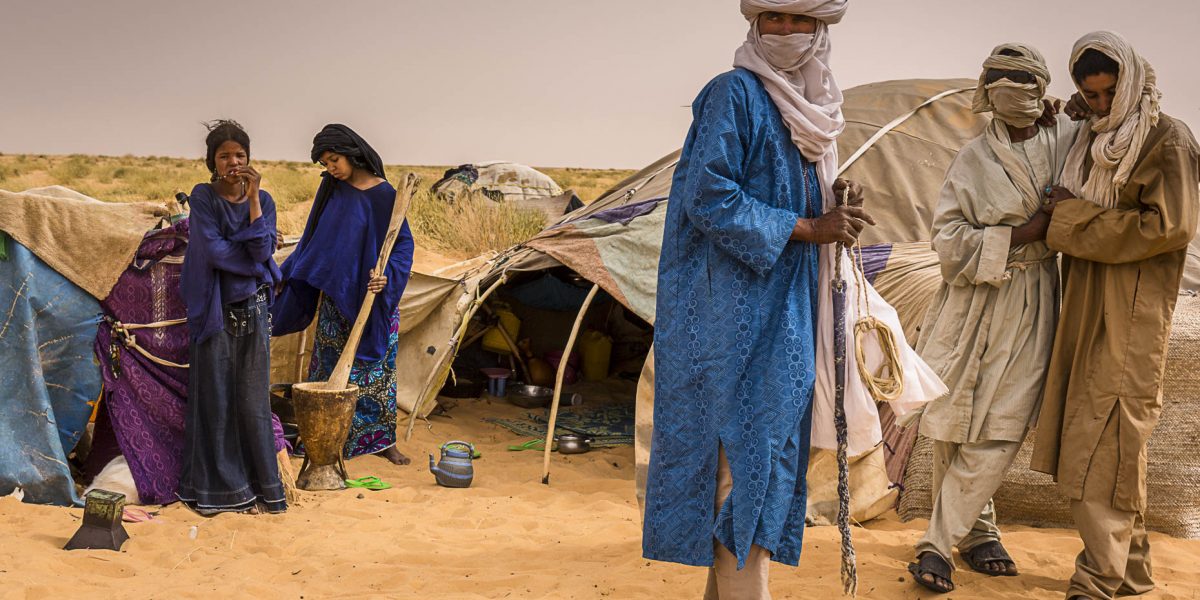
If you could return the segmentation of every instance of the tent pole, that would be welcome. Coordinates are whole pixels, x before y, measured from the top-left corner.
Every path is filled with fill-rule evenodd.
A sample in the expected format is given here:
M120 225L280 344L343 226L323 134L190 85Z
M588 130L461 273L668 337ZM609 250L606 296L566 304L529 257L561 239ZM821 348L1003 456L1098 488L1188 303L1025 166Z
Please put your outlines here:
M598 284L593 284L578 313L558 366L555 383L553 399L549 414L547 434L544 446L543 469L542 483L548 485L549 481L550 458L557 418L557 413L559 408L564 377L570 354L587 311L599 289Z
M432 396L436 397L436 381L444 381L448 375L453 361L461 347L458 342L465 335L471 320L487 298L497 289L507 281L507 272L501 274L500 278L481 295L472 301L454 335L442 349L439 358L435 362L432 370L426 380L410 414L409 421L405 435L405 441L409 441L414 429L417 416L421 411L423 406L428 403Z
M294 376L294 381L303 381L307 372L307 370L304 359L307 353L307 335L308 329L306 328L299 333L299 348L296 359L296 372Z

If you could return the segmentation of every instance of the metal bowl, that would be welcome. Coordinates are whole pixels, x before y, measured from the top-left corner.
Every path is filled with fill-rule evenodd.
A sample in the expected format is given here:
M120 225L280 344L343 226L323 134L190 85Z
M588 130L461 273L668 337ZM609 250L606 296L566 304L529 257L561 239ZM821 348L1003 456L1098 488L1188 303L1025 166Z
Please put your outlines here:
M508 400L513 404L523 408L542 408L550 405L553 397L553 389L541 386L519 384L509 385L507 390L508 394Z
M591 449L590 444L593 440L589 437L577 434L563 434L557 437L558 443L558 452L561 454L579 454L588 452Z

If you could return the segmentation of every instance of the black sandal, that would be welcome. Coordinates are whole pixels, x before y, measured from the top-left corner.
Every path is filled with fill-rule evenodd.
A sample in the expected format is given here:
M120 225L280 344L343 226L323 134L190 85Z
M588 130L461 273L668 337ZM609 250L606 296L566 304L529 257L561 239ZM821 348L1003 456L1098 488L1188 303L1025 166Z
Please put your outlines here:
M951 578L951 565L935 552L923 552L918 557L918 563L910 563L907 568L916 583L937 593L951 593L955 588ZM923 578L927 575L933 576L933 581L928 581Z
M964 552L960 552L963 559L974 571L991 576L1014 576L1018 575L1015 563L999 541L989 541L978 545ZM997 563L1002 564L1005 568L999 571L989 570L988 566Z

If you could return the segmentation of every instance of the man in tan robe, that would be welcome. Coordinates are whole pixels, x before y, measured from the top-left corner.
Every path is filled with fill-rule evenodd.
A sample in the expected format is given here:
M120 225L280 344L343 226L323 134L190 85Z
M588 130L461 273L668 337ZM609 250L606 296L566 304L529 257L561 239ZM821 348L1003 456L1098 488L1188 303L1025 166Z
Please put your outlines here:
M1001 44L984 62L975 97L975 112L991 112L994 118L981 135L964 146L949 169L933 221L932 244L938 255L944 280L923 324L917 351L951 389L948 394L925 406L919 431L934 440L933 509L928 530L916 546L918 562L910 566L916 583L938 592L951 592L952 550L957 545L964 561L973 569L989 575L1016 575L1016 566L1002 546L991 498L1017 453L1040 402L1057 317L1058 255L1043 242L1051 216L1041 210L1046 186L1057 183L1078 126L1063 117L1044 128L1037 124L1050 74L1041 53L1023 44Z
M1195 233L1200 206L1196 139L1183 123L1160 113L1154 70L1119 35L1100 31L1080 38L1072 53L1071 74L1091 113L1069 154L1061 188L1054 188L1047 210L1053 213L1047 236L1047 246L1062 253L1063 300L1040 416L1032 469L1054 475L1061 492L1070 498L1074 519L1084 544L1066 598L1106 599L1153 589L1144 521L1147 441L1159 418L1166 348L1188 244Z

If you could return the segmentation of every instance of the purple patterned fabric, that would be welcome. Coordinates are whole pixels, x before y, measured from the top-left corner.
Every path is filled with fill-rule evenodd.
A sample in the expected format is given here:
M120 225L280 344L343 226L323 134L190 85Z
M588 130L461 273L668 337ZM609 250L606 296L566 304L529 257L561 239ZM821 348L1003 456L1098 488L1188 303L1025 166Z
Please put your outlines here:
M148 504L166 504L174 501L181 467L188 374L186 369L158 365L123 343L123 338L113 330L113 320L128 324L144 324L186 318L186 312L179 291L181 265L180 260L187 245L188 223L185 219L172 227L150 232L139 248L134 262L123 274L107 299L101 303L105 318L98 330L95 348L104 384L103 397L119 447L127 460L142 502ZM186 323L165 327L130 331L139 346L158 358L179 364L187 364L189 335Z

